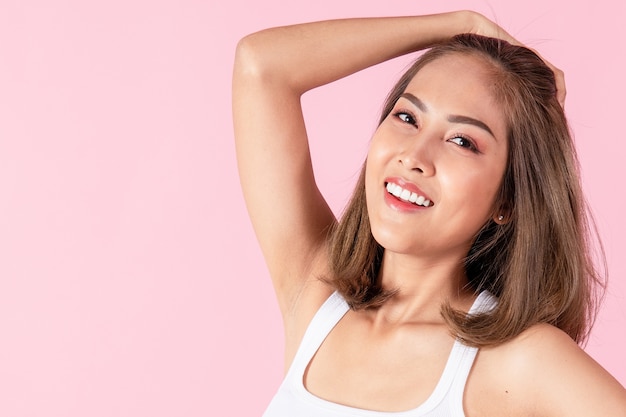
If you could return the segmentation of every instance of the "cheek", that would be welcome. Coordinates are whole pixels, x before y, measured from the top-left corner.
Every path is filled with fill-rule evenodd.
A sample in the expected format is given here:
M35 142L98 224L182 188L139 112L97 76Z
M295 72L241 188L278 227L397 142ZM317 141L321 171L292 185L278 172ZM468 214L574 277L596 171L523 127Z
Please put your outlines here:
M387 159L395 152L396 152L399 145L399 141L401 140L400 133L392 127L390 123L386 120L380 125L378 127L371 138L368 151L368 155L374 158Z
M370 203L372 195L374 188L374 177L375 177L373 173L374 169L373 167L372 158L369 153L365 165L365 179L364 183L365 191L365 198L368 211L370 210Z
M443 174L443 169L440 179L443 190L447 190L447 196L458 204L474 214L479 222L486 220L492 215L496 197L500 188L502 179L504 174L504 170L498 166L493 169L485 169L485 166L464 166L456 165L448 170L446 175Z
M375 161L382 158L385 153L386 149L384 145L384 138L377 132L372 138L369 145L368 154L368 160Z
M375 181L374 178L378 178L384 169L385 165L389 160L389 151L383 144L381 140L374 137L371 141L367 156L366 165L366 189L369 182Z

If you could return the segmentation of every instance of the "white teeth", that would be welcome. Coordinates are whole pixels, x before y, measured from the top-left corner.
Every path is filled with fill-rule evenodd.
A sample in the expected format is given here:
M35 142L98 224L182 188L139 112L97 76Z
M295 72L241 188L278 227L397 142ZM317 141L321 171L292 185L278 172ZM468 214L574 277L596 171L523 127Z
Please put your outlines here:
M404 201L410 202L420 206L429 207L431 203L428 199L415 193L403 188L396 184L389 182L386 186L386 190L391 194L400 199Z

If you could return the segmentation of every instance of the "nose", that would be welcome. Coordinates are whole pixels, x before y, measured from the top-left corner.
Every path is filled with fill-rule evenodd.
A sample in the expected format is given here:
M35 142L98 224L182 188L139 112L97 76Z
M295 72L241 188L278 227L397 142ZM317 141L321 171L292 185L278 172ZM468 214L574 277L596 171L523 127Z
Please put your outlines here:
M398 157L398 162L405 168L412 171L418 172L425 176L431 176L435 174L434 158L436 150L436 141L432 138L430 138L422 132L422 134L414 137L400 153Z

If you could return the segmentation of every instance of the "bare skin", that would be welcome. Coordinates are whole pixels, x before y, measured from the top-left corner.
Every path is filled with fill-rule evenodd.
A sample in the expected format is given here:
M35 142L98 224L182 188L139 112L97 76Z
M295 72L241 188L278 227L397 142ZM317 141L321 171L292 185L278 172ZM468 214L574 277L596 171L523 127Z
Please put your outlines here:
M233 80L233 109L238 162L242 186L251 219L270 272L285 325L285 367L289 366L312 316L333 290L317 279L327 270L324 238L328 228L337 222L314 181L300 98L304 92L396 56L423 49L458 33L469 32L516 41L494 23L473 12L458 12L431 16L331 21L266 30L242 39L238 47ZM442 242L426 252L409 236L384 243L386 250L381 273L383 283L400 289L399 295L376 311L348 312L327 338L308 367L304 383L311 393L327 400L359 408L383 411L400 411L415 408L429 396L440 377L453 341L439 313L442 302L449 301L453 307L467 312L473 301L473 295L463 290L466 280L459 265L474 231L444 228L444 222L434 222L455 241L454 251ZM465 393L466 416L626 416L626 390L588 356L569 337L551 326L539 325L498 347L481 349L471 373ZM383 153L373 170L372 191L385 178L393 173L416 182L435 199L434 209L441 211L452 198L453 185L455 165L484 166L478 158L488 155L490 169L503 171L502 127L491 111L480 114L465 114L477 105L446 101L432 92L415 87L413 92L423 97L430 110L417 115L426 119L429 133L446 140L430 140L427 148L404 149L395 138L402 134L415 134L404 115L397 115L379 132ZM396 215L381 204L380 221L372 230L383 238L394 235L393 221L403 224L424 221L415 216ZM461 220L483 222L493 215L493 202L499 179L493 172L477 172L497 179L479 189L487 203L476 214ZM481 118L492 127L494 139L467 126L450 126L449 113ZM450 134L454 129L468 133L484 151L479 155L470 152L464 142ZM480 63L463 61L475 69L472 88L480 88ZM554 68L562 104L565 92L562 73ZM278 206L268 195L289 195ZM436 219L437 210L423 212ZM430 167L438 172L427 177Z

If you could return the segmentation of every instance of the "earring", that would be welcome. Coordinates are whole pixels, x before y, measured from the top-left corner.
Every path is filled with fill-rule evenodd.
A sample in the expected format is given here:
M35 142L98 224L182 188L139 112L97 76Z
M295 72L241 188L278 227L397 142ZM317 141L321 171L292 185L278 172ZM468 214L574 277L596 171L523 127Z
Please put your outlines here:
M498 217L498 221L502 221L504 220L504 216L503 215L499 215Z

